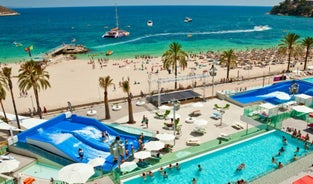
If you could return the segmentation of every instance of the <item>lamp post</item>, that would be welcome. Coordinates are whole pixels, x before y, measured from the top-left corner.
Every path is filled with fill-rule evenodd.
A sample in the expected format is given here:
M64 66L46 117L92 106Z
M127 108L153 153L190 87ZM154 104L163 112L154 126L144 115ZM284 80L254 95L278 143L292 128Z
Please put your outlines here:
M217 73L216 72L217 70L214 65L214 61L211 68L210 69L210 73L209 71L210 75L211 77L212 75L212 96L214 96L214 75L215 77Z
M176 129L179 122L180 121L176 120L176 111L180 109L180 105L179 101L175 100L177 99L172 99L174 100L171 100L171 102L173 106L173 117L174 127L174 131L173 133L175 137L174 140L174 144L175 146L176 133Z

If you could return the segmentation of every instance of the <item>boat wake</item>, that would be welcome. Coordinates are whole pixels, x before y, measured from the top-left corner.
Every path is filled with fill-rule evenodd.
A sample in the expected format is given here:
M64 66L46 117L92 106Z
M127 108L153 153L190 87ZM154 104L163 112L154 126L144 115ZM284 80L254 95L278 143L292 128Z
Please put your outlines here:
M153 37L166 36L188 35L205 35L224 34L242 33L255 32L266 31L271 29L272 28L267 25L263 25L265 26L254 26L254 28L252 29L233 30L216 31L204 32L187 32L169 33L162 33L150 34L143 36L139 37L129 40L118 42L107 44L96 46L93 48L98 49L99 49L107 47L119 45L123 44L130 43L145 39Z

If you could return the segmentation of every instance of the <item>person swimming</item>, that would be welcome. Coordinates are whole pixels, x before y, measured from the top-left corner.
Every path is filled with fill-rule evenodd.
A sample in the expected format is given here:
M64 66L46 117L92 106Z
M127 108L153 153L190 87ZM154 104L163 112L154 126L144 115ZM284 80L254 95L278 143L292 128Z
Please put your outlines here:
M236 171L240 171L244 169L245 167L245 163L242 163L237 167Z

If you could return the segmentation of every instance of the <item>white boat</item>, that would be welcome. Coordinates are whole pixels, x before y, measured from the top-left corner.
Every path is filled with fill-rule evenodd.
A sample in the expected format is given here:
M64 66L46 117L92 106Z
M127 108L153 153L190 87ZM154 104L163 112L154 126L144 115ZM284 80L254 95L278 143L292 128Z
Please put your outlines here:
M192 19L189 17L185 17L184 21L185 23L192 22Z
M265 26L259 25L261 26L254 26L254 30L257 31L262 31L269 30L272 28L267 25L263 25Z
M116 23L116 27L111 29L111 30L106 32L106 33L102 35L102 38L119 38L127 36L129 36L130 33L127 31L119 29L118 14L117 10L117 6L115 2L115 13Z
M148 20L147 22L147 26L151 26L149 27L153 26L153 24L152 20Z

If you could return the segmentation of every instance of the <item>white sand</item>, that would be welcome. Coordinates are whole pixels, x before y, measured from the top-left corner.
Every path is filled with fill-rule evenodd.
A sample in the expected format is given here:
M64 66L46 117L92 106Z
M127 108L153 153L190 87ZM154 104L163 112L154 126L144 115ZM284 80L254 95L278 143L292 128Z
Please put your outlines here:
M115 92L112 85L109 90L109 99L125 98L126 95L119 86L120 81L129 79L131 83L131 91L135 96L140 94L141 89L145 93L149 92L148 74L153 68L153 72L159 70L158 74L152 74L150 78L155 79L159 77L164 78L174 78L174 73L170 74L165 70L161 70L162 66L161 58L143 59L115 60L109 60L106 67L101 68L99 63L95 60L95 69L92 64L88 64L89 60L72 60L60 59L49 64L47 70L50 75L50 80L51 88L40 92L40 101L41 107L45 106L49 110L63 107L67 107L67 102L70 101L73 106L87 103L103 101L103 89L100 88L98 82L99 77L103 77L110 75L116 85ZM264 67L255 67L251 70L237 69L230 70L230 78L236 78L239 71L239 77L247 78L272 74L281 74L281 71L286 69L286 64L277 65L277 64ZM13 87L17 109L19 113L28 112L28 108L35 106L35 98L31 89L26 97L20 97L20 92L17 83L17 78L13 78ZM202 74L204 70L210 70L211 64L205 59L197 59L197 62L201 64L201 67L196 67L195 63L190 61L187 69L183 70L179 69L179 75L188 75L194 71L197 74ZM253 86L259 86L263 84L263 80L257 80L225 84L216 86L214 90L233 89L238 89ZM10 95L8 91L6 100L4 102L4 107L8 113L13 113L13 107ZM226 69L216 65L217 71L216 81L226 77ZM11 64L13 77L18 74L19 64ZM174 82L161 84L161 87L165 89L174 89ZM151 90L155 91L158 89L156 81L151 84ZM211 87L207 87L205 97L211 96ZM180 82L185 87L192 84L192 81ZM265 85L273 82L272 78L264 80ZM208 77L206 80L207 85L212 82L212 78ZM196 89L201 94L203 94L203 89L200 87ZM197 85L202 84L204 80L198 79ZM296 68L302 69L303 66L299 64ZM191 70L194 66L197 70ZM143 65L144 70L140 70ZM139 84L134 84L135 81Z

